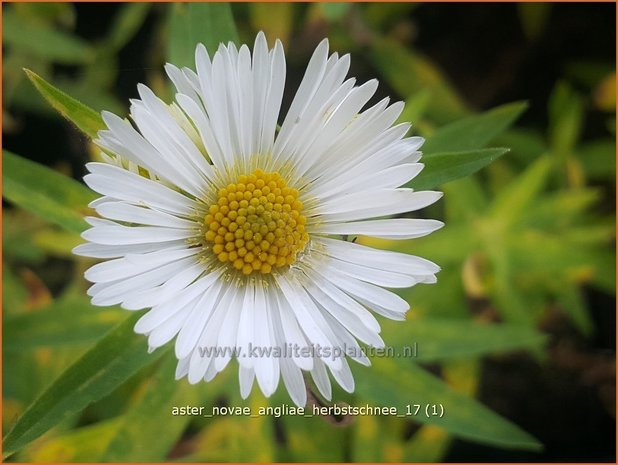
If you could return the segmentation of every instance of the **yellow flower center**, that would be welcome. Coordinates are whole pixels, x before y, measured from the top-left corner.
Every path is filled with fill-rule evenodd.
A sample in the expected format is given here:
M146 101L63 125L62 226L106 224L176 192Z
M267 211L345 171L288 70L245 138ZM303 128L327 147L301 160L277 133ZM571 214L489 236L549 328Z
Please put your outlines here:
M273 269L287 266L295 262L298 254L304 249L310 237L305 230L306 218L302 213L303 205L298 198L299 194L297 190L289 187L278 172L266 173L259 169L248 175L240 175L236 181L219 190L217 202L211 205L204 221L206 227L205 238L207 242L212 244L212 250L220 262L229 264L246 275L256 272L266 274L271 273Z

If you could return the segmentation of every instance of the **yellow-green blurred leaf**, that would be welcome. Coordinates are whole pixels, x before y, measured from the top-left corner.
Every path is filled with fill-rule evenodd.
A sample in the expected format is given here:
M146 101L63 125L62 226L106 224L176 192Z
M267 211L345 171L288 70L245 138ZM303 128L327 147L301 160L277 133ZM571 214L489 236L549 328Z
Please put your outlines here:
M83 185L70 178L41 165L3 150L3 196L11 202L46 220L51 222L71 232L79 233L87 228L87 224L83 218L83 214L89 202L96 198L95 194Z
M532 204L538 194L544 186L552 166L551 161L548 157L540 157L511 183L503 188L496 196L490 208L490 216L500 222L502 226L509 224L518 219L527 207Z
M175 3L168 5L172 12L169 16L169 28L167 46L167 58L169 62L179 67L187 66L193 69L195 65L195 51L198 43L203 43L212 57L221 42L226 43L230 41L238 43L238 37L231 9L229 3L190 3Z
M78 38L56 29L25 20L12 12L5 9L3 13L3 38L4 44L23 49L54 62L66 64L80 64L90 62L94 57L94 51L89 44Z

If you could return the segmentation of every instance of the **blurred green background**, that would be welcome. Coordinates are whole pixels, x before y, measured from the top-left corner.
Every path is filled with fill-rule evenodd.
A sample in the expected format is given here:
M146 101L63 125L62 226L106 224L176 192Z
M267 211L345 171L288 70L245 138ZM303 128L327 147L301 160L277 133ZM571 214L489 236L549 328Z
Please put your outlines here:
M32 86L22 68L27 68L92 108L126 115L138 82L145 82L169 102L173 98L162 68L166 61L190 67L196 38L211 46L221 37L234 38L251 45L257 30L284 41L288 70L284 108L288 106L315 45L326 35L335 51L352 54L351 74L361 82L377 76L381 83L376 99L389 95L408 102L401 119L414 122L413 133L427 137L424 153L449 159L464 151L498 157L506 147L511 150L476 174L441 185L445 198L422 214L445 221L446 227L426 238L399 243L359 238L359 242L425 256L443 267L436 285L415 287L402 293L412 306L407 323L383 321L383 339L397 348L417 342L420 355L414 359L374 359L372 368L353 367L358 388L352 396L335 388L334 399L356 405L445 404L444 418L359 417L338 424L335 418L171 417L172 405L279 405L289 401L281 388L270 401L255 391L246 403L239 398L236 369L231 366L212 383L195 386L173 381L174 356L162 350L148 357L145 338L133 336L122 309L90 307L82 274L91 262L71 256L70 249L81 241L77 232L61 219L34 215L49 198L32 194L26 185L50 184L49 191L82 216L93 194L59 176L57 185L46 169L3 155L3 324L3 425L6 460L23 462L118 461L424 461L615 461L615 4L481 4L343 3L125 4L3 3L3 148L79 181L96 150L87 138L53 110Z

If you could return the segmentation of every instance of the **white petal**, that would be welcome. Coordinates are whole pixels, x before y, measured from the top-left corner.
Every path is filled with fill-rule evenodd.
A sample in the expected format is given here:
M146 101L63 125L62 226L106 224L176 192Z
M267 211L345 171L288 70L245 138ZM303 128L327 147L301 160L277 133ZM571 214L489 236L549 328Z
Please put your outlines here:
M97 207L96 211L102 216L113 220L145 225L165 227L193 229L197 226L195 222L179 218L173 215L148 208L143 208L123 202L107 202Z
M255 373L253 369L241 366L239 368L239 374L240 394L243 399L247 399L251 391L255 377Z
M177 297L186 287L197 279L205 270L204 265L198 262L187 264L169 279L157 288L131 292L126 295L122 304L123 308L129 310L136 310L151 307Z
M321 216L323 221L349 221L414 211L425 207L437 201L443 195L441 192L427 191L415 192L410 189L400 188L402 189L386 189L371 191L364 191L330 199L322 203L317 207L315 212Z
M215 358L214 362L214 366L217 372L222 371L228 364L232 357L232 350L236 346L238 327L244 296L244 292L236 292L228 308L218 336L217 343L218 346L224 348L229 348L230 349L221 356Z
M186 248L184 249L178 249L157 251L144 254L131 254L121 258L107 261L93 266L85 272L85 278L92 282L109 282L123 279L143 273L147 271L177 260L189 257L197 254L200 250Z
M312 296L326 312L339 321L341 325L361 340L370 346L379 347L383 347L383 342L378 333L379 329L377 330L367 328L355 315L329 297L330 296L323 291L323 287L326 283L322 280L308 289ZM333 332L338 335L336 331Z
M274 336L274 331L272 327L270 307L270 299L267 292L259 284L255 288L255 305L254 309L255 315L254 319L255 325L255 344L259 350L271 350L275 347ZM258 356L253 362L257 380L260 388L266 397L272 395L276 389L279 379L279 361L270 354Z
M218 279L220 272L216 271L208 274L187 287L179 297L170 302L165 302L154 307L150 311L140 318L136 324L134 329L136 333L143 334L147 334L171 316L182 309L192 301L198 298Z
M183 249L187 247L185 241L142 244L120 245L110 245L90 243L81 244L75 247L72 252L77 255L95 258L119 258L131 253L136 254L143 254L160 250L168 250Z
M326 270L320 270L320 273L334 284L349 294L358 299L362 299L372 305L374 304L396 312L405 312L409 310L409 304L403 299L397 295L380 287L349 277L336 272L333 268Z
M176 355L179 359L187 357L195 350L199 339L219 299L221 291L221 286L220 282L215 282L202 296L185 324L180 331L176 340L175 349Z
M141 244L159 242L167 242L188 239L195 236L196 232L185 229L179 229L155 227L149 226L137 227L117 226L102 226L92 228L82 233L83 238L94 243L110 245L124 245Z
M309 353L310 348L306 338L299 326L298 322L293 311L283 296L276 292L274 301L276 305L286 343L298 348L298 351L294 351L292 355L292 359L296 365L305 370L311 370L313 367L313 358L308 356L303 356L302 353Z
M320 359L316 358L314 360L314 367L310 372L313 380L317 387L319 391L325 399L330 401L332 397L332 389L331 385L325 365Z
M344 359L340 370L333 370L330 366L329 368L332 374L335 379L339 384L346 392L351 393L354 391L355 385L354 379L348 364Z
M278 284L296 317L301 328L309 340L315 345L324 348L333 348L335 345L335 338L329 326L321 316L315 305L302 286L296 282L292 284L285 275L277 275L276 278ZM341 360L337 358L324 357L323 361L334 368L339 369L341 365Z
M252 368L254 364L254 359L248 356L250 350L250 346L255 344L254 331L255 324L254 322L255 286L251 283L246 285L244 298L242 304L240 319L238 325L237 341L236 345L239 353L238 361L240 365L246 368Z
M389 239L408 239L422 237L427 235L443 227L444 223L440 221L429 219L400 218L400 219L373 220L352 222L334 223L324 223L316 225L313 231L323 234L358 235L363 235L380 238Z
M331 314L326 311L322 311L325 318L331 325L340 343L345 349L346 356L365 366L370 366L371 362L366 356L363 349L362 349L353 335L349 332L347 328L334 318Z
M199 382L204 376L214 358L221 353L220 348L216 344L217 336L221 328L226 312L236 293L237 289L232 285L227 285L219 300L215 306L210 317L199 338L196 350L193 351L191 358L188 379L191 384Z
M321 237L315 240L322 243L326 246L328 254L335 258L357 264L379 269L389 270L400 273L418 275L427 275L436 273L441 269L436 265L428 260L415 256L392 251L380 250L350 242Z
M316 48L310 60L300 85L293 100L287 115L282 125L276 141L274 151L276 155L283 151L289 138L291 132L297 124L303 110L311 100L321 81L325 71L328 51L328 40L324 39Z
M156 174L169 182L190 192L196 188L195 182L187 177L187 173L181 173L169 158L164 156L148 141L126 121L108 112L103 112L102 116L109 130L98 131L99 140L94 141L101 147L118 154L136 165L141 166Z
M415 177L423 169L424 165L420 163L410 163L408 164L399 164L373 173L370 180L371 189L395 188L403 185ZM340 195L346 195L355 192L360 192L368 189L368 179L362 175L358 177L349 177L347 182L343 182L334 186L329 190L315 192L314 195L318 196L322 199L326 199Z
M194 202L183 195L159 183L117 167L101 163L88 163L87 166L91 173L83 178L87 185L98 193L136 204L146 206L175 214L186 215L191 213L194 208Z
M195 305L198 299L194 299L193 301L183 307L182 309L175 313L163 323L158 326L149 334L148 341L149 347L159 348L174 338L184 324Z
M119 304L136 293L153 291L153 287L158 286L167 281L194 263L194 259L190 257L163 265L159 267L131 277L113 281L96 283L88 291L88 295L92 296L92 305L105 306Z
M331 266L339 272L351 277L380 286L392 288L403 288L410 287L417 283L417 280L411 276L378 269L352 263L337 259L332 259Z
M188 374L189 364L190 358L188 357L184 357L186 358L179 359L179 360L175 373L175 379L178 380L184 377Z

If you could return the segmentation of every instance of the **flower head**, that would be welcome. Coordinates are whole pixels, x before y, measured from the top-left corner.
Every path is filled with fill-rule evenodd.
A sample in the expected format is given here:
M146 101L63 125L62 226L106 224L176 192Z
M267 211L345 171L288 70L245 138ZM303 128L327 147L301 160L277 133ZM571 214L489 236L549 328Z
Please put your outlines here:
M102 196L91 204L100 217L87 219L92 227L82 235L89 242L74 249L77 254L106 260L88 269L85 276L93 284L88 291L94 305L120 305L129 310L150 309L137 323L134 331L147 335L150 348L154 350L175 338L178 378L186 376L191 383L212 379L234 358L238 359L241 395L247 397L255 380L266 397L275 391L281 379L296 404L306 404L305 372L309 372L322 395L331 398L329 374L348 392L355 388L347 357L368 366L369 362L358 344L383 347L374 313L401 321L410 305L386 288L401 288L434 281L438 266L424 259L396 252L379 250L344 240L347 236L362 235L390 239L407 239L425 235L443 226L439 221L388 216L418 210L436 201L441 193L400 188L420 172L422 137L405 137L409 124L393 125L404 105L384 99L363 111L378 86L374 79L357 87L354 79L346 79L350 56L329 55L326 39L317 46L281 127L277 128L286 72L283 48L279 40L270 51L262 33L257 35L252 54L247 46L221 45L211 59L203 45L196 49L196 71L167 64L166 70L177 91L174 104L165 104L145 85L138 85L140 99L132 100L130 122L109 113L102 114L108 129L99 132L97 143L104 151L104 163L89 163L85 182Z

